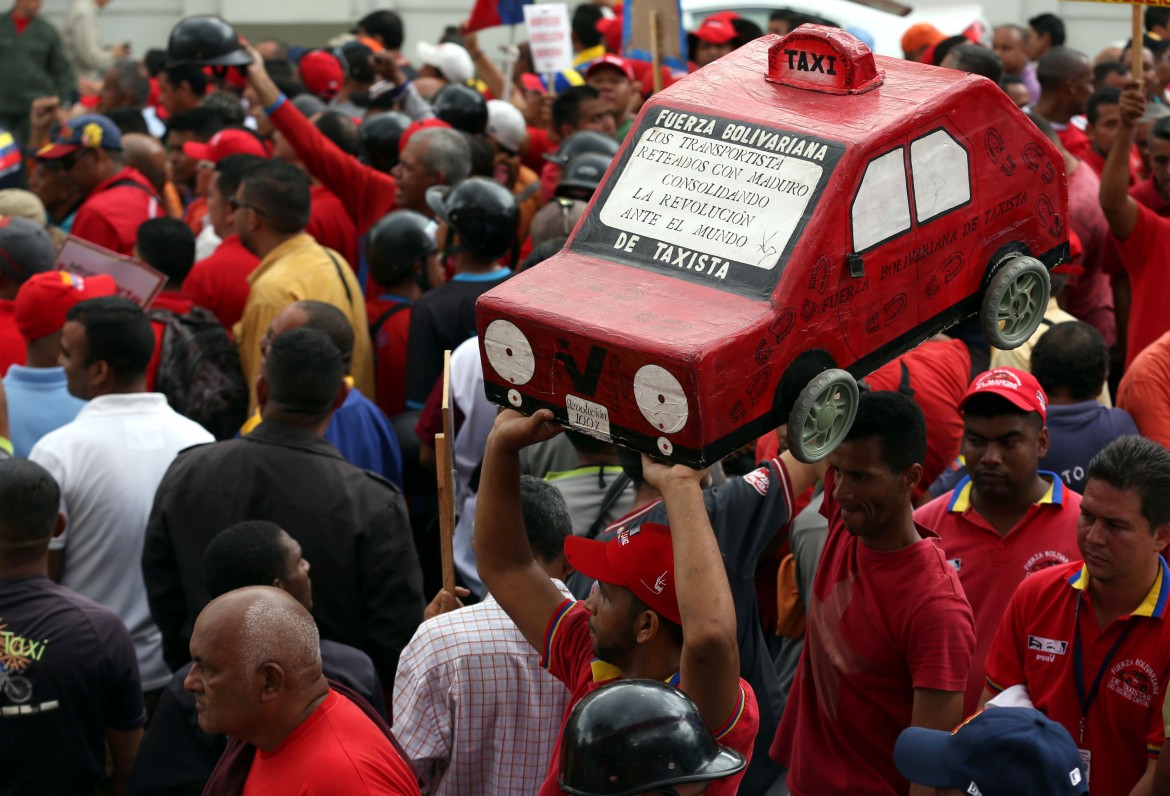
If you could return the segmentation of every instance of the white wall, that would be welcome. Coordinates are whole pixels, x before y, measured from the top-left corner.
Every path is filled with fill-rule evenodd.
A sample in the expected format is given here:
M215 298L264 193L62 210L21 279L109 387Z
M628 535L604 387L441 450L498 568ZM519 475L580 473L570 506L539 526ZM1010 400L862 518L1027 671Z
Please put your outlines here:
M103 13L103 38L107 44L130 41L137 56L154 47L163 48L172 25L186 15L205 13L218 14L237 26L241 33L255 39L270 35L310 46L322 44L329 37L349 29L357 18L378 7L396 8L405 20L407 32L406 53L413 57L417 41L437 39L444 27L467 17L472 0L398 0L397 4L376 0L112 0ZM1047 0L984 0L985 16L992 24L1024 20L1046 10L1063 16L1069 28L1070 45L1093 56L1105 45L1129 38L1130 6L1122 4ZM506 40L507 30L502 28L481 34L481 45L490 53ZM59 25L70 0L45 0L44 14ZM914 4L924 10L947 0L921 0ZM734 7L736 0L728 0L728 7ZM524 38L522 25L517 36ZM785 0L777 0L778 8Z

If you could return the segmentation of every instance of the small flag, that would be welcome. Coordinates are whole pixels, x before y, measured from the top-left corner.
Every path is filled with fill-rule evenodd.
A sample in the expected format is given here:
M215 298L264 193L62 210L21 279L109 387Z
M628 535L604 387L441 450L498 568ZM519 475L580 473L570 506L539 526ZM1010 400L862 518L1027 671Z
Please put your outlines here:
M466 25L466 32L472 32L487 28L503 25L515 25L524 22L523 6L530 4L531 0L476 0Z

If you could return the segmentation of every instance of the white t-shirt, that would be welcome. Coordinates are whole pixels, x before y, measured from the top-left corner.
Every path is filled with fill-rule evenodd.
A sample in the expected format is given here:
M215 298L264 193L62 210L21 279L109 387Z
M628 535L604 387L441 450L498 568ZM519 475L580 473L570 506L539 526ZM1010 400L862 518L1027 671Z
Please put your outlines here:
M162 656L162 636L150 613L140 564L145 532L157 486L178 452L190 446L215 441L203 427L173 411L161 393L137 393L94 397L70 423L42 437L28 457L47 469L55 478L62 492L62 511L68 520L65 531L51 542L50 550L64 550L65 560L62 584L115 612L127 626L137 651L143 690L162 688L171 676Z

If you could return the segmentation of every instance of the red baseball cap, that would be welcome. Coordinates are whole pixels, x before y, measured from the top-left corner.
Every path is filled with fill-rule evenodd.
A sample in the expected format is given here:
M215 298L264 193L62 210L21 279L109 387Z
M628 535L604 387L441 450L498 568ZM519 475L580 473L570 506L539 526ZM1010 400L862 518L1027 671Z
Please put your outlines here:
M1042 387L1031 373L1008 367L1001 367L984 372L976 378L959 404L959 409L963 410L967 402L973 395L988 394L999 396L1023 411L1039 413L1045 423L1048 399Z
M305 54L298 63L298 68L302 82L309 92L327 101L336 96L344 80L344 73L341 63L332 53L322 50L314 50Z
M591 76L600 69L605 68L615 69L621 72L626 78L632 82L636 80L634 71L627 61L619 56L612 54L606 54L593 62L587 69L585 73L586 78Z
M194 142L185 142L182 146L183 154L192 159L217 163L230 155L245 154L267 157L263 144L253 135L246 130L229 129L218 132L206 143Z
M40 339L60 330L64 325L67 311L77 303L92 298L114 295L118 289L112 276L102 274L85 277L58 270L40 273L31 277L20 287L15 300L14 316L16 324L22 336L28 341Z
M623 28L623 19L620 14L613 17L602 17L596 24L596 30L602 34L604 43L607 50L613 54L621 51ZM617 10L621 11L621 6L617 6Z
M723 44L729 42L738 35L728 16L720 14L707 17L702 23L691 35L709 44Z
M672 542L669 527L661 524L645 523L631 530L622 530L607 543L574 535L565 539L565 556L573 567L587 577L606 583L625 587L656 612L676 623L681 624L676 591Z

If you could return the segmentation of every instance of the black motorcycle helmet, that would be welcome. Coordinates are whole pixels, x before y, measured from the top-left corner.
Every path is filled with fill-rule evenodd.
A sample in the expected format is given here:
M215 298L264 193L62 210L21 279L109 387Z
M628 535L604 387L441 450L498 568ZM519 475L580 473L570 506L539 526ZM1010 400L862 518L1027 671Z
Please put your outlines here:
M571 710L560 744L558 786L573 796L628 796L684 783L708 781L736 774L746 767L746 759L739 752L717 745L695 704L677 688L653 680L620 680L588 694Z
M488 121L487 103L482 94L468 86L456 84L447 84L435 96L433 102L433 111L436 116L449 124L454 128L475 135L485 133Z
M566 165L572 157L585 152L593 152L607 155L611 158L616 155L620 145L612 136L594 131L578 131L563 141L555 153L548 153L544 155L545 159L562 166Z
M412 210L398 210L385 215L371 226L366 235L366 259L372 277L379 285L393 285L402 279L416 263L437 250L436 244L429 230L433 222L422 214ZM425 267L420 274L419 285L425 289L428 287Z
M612 161L613 157L595 152L583 152L572 157L564 167L562 176L555 189L555 196L588 201L596 190Z
M449 253L465 250L485 259L498 259L515 246L519 222L519 210L513 195L496 181L482 177L471 177L454 186L433 186L427 190L426 197L428 204L440 219L450 226L446 246ZM452 247L452 237L458 237L458 248Z
M201 15L185 18L175 25L170 34L167 49L167 68L189 64L204 66L241 67L251 64L252 58L241 45L237 34L227 22L217 16Z
M381 172L388 173L399 161L399 141L403 132L411 125L411 118L405 114L395 111L388 111L366 117L358 129L361 160Z

